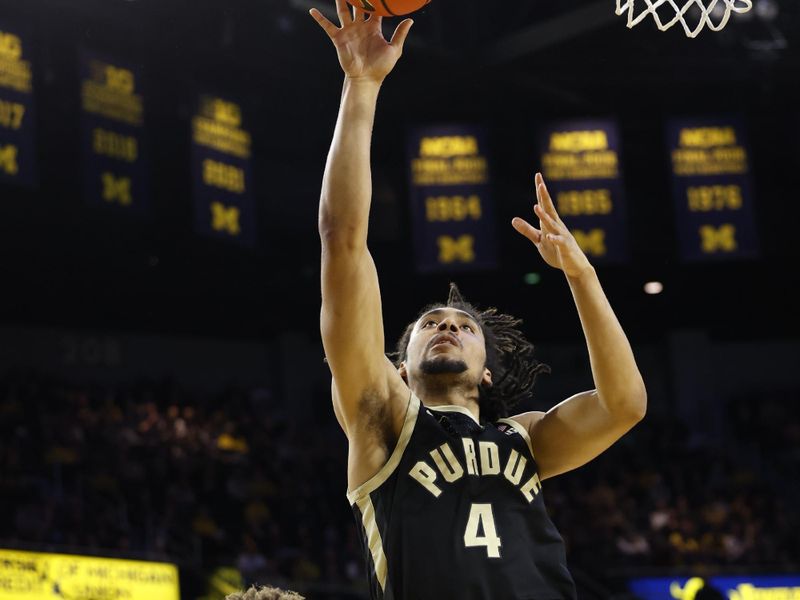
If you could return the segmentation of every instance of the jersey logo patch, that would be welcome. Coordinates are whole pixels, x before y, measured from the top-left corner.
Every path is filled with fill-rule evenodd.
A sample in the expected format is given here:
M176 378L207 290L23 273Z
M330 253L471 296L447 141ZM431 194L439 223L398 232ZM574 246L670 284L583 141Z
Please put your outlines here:
M505 433L508 437L514 434L515 432L513 428L506 424L500 424L496 426L499 432Z

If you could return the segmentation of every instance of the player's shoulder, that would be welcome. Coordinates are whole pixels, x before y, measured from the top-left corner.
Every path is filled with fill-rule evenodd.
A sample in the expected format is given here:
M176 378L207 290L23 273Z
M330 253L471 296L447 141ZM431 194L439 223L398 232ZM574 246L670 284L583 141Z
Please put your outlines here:
M530 411L528 412L522 413L508 417L504 419L501 419L497 422L501 423L510 421L520 426L528 431L545 416L546 413L542 411Z
M523 413L506 418L499 419L497 422L498 429L509 435L518 434L525 442L530 452L531 458L535 459L532 440L533 436L533 429L536 423L544 417L545 413L540 411L530 411L532 412Z

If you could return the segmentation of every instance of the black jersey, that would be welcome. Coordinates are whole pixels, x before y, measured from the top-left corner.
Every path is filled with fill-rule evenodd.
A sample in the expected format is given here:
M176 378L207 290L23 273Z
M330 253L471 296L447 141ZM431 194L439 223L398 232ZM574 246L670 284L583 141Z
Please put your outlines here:
M481 426L466 408L454 406L426 407L411 393L403 429L388 462L374 477L347 495L361 532L373 600L559 600L576 598L575 585L567 569L564 543L545 510L542 489L527 430L509 418Z

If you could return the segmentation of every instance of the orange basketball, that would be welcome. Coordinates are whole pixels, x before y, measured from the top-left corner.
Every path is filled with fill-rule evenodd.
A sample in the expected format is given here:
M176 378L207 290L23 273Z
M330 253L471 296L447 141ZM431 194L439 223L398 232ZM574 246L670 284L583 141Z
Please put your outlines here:
M384 16L397 16L409 14L420 9L429 3L432 0L346 0L351 4L366 12Z

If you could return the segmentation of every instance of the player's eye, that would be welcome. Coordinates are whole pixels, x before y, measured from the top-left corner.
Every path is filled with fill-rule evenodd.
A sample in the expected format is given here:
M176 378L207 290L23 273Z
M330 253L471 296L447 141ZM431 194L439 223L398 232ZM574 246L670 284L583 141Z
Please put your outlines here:
M461 326L463 327L461 328L465 329L471 333L475 333L471 325L466 324Z
M423 325L422 327L424 328L428 327L431 324L436 325L436 321L432 320L427 320Z

